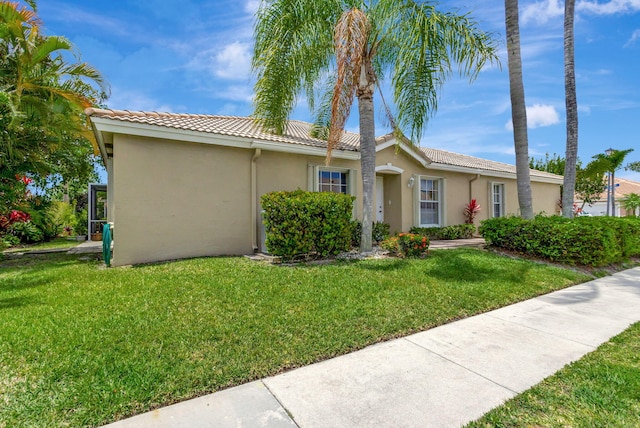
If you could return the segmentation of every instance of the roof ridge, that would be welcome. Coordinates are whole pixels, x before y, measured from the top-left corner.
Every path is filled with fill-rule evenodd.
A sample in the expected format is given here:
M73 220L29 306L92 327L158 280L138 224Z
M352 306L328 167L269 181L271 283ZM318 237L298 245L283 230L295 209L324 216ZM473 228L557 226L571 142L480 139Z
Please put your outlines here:
M212 118L235 119L251 121L255 120L254 118L246 116L234 116L230 115L208 114L187 113L165 112L138 110L105 109L94 107L90 107L85 109L84 113L89 116L96 115L121 116L126 115L130 115L142 117L184 117L207 118Z

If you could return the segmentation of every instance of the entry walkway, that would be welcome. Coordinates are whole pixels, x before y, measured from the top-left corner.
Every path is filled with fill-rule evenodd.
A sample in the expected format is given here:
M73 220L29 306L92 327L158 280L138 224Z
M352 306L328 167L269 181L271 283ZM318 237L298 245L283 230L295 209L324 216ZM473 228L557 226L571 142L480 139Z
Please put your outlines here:
M111 428L144 427L386 427L456 427L476 419L494 407L532 386L569 363L580 358L640 319L640 268L635 268L403 338L374 345L353 353L160 409L112 424Z

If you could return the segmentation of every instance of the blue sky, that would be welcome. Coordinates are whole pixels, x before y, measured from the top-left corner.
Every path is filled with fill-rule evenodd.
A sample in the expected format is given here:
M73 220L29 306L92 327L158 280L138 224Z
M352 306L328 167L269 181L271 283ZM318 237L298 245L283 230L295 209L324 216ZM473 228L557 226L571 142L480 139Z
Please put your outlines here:
M252 45L252 16L260 2L253 0L224 0L210 1L188 0L93 0L40 0L38 11L48 35L64 35L74 44L82 59L100 69L112 87L108 107L116 109L250 116L253 80L249 69ZM640 161L640 0L577 0L575 29L577 90L579 111L579 157L585 163L606 149L636 149L626 158L630 161ZM496 0L443 1L441 6L471 13L482 29L493 33L500 41L501 67L487 67L473 84L453 76L443 87L437 112L427 126L420 145L433 147L514 164L513 138L511 129L503 2ZM565 153L565 126L563 52L563 2L556 0L530 1L520 0L521 37L525 91L528 114L530 155L540 157L547 153ZM312 120L305 100L301 99L292 117L308 121ZM389 131L380 112L375 135L381 135ZM622 170L618 176L640 181L640 174ZM357 133L357 118L354 113L346 128Z

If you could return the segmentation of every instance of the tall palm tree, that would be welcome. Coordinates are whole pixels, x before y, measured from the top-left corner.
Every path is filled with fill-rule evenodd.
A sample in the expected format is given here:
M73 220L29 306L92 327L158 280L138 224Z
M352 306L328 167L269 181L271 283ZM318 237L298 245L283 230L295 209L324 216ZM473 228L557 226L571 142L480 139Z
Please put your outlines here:
M564 23L564 62L565 84L566 124L566 159L564 173L562 204L562 213L564 217L573 218L573 207L576 179L576 168L578 145L578 119L575 77L574 48L574 22L575 0L565 0Z
M298 96L305 92L313 109L319 82L324 101L316 110L318 135L326 135L328 143L327 163L341 136L355 98L358 99L361 163L363 186L363 209L361 251L370 251L372 246L373 198L375 182L375 152L374 91L386 74L390 75L397 116L390 120L396 134L402 135L401 129L408 129L412 141L419 141L428 118L436 111L438 90L452 71L452 63L459 63L459 74L473 80L487 62L497 61L496 44L491 36L479 30L475 22L467 16L438 12L431 3L412 0L264 0L256 14L254 53L252 67L257 76L254 115L264 128L276 133L283 133Z
M520 43L518 0L505 0L505 17L509 74L510 92L516 161L517 185L518 199L521 216L526 219L533 219L532 197L529 166L527 122L525 98L522 74L522 65Z

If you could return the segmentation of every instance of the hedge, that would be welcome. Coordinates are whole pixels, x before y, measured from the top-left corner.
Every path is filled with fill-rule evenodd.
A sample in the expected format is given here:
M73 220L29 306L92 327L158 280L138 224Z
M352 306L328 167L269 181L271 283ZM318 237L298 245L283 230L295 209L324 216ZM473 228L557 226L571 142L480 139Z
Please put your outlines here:
M351 227L352 210L354 197L342 194L326 192L310 192L299 190L290 192L279 191L265 194L261 198L266 235L266 245L270 253L288 260L298 256L305 256L315 254L325 257L349 250L351 242Z
M575 265L584 265L596 267L622 262L631 257L640 256L640 218L584 217L569 219L557 216L547 217L539 216L532 220L527 220L517 217L505 217L481 221L480 232L488 245L548 259L552 261Z
M476 230L475 225L471 224L462 224L458 225L454 225L441 227L431 227L427 228L423 227L414 227L410 228L410 233L417 234L428 237L431 240L444 240L467 239L472 237Z

